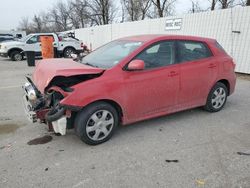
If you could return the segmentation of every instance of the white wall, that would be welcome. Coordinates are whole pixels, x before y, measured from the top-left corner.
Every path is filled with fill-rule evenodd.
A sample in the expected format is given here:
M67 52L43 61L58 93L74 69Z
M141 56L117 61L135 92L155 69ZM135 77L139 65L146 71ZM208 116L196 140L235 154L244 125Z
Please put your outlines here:
M145 34L173 34L190 35L206 37L215 38L235 60L236 64L236 72L250 73L250 7L236 7L232 9L219 10L193 14L187 14L182 16L178 16L132 22L121 23L80 29L75 30L76 37L82 40L86 44L94 49L112 40L126 36ZM182 26L180 30L166 31L165 28L166 19L171 19L173 18L182 18ZM231 32L233 31L240 31L240 34Z

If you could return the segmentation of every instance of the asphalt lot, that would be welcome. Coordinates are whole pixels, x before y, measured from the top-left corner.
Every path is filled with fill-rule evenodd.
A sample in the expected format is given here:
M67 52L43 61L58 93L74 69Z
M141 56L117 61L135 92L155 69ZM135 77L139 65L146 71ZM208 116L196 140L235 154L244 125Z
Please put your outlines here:
M26 61L18 62L13 62L0 58L0 169L0 187L4 188L13 187L62 187L113 188L141 188L145 187L192 188L196 187L217 188L228 188L232 187L245 188L250 188L250 156L237 154L237 152L250 152L250 80L240 77L237 81L236 92L228 98L228 102L223 110L217 113L208 113L199 108L130 125L119 129L110 141L97 146L89 146L80 141L71 130L66 136L57 137L52 134L53 140L44 145L28 145L27 142L37 137L47 135L48 133L45 125L29 123L24 115L21 102L22 92L21 86L24 81L23 76L28 73L32 73L33 69L26 66ZM179 160L174 162L169 162L165 160Z

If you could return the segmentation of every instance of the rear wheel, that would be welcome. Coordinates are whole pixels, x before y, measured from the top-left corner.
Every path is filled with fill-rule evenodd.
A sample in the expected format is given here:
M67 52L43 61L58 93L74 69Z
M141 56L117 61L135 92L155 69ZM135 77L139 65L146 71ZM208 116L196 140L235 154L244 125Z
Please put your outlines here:
M23 60L23 56L20 51L14 51L10 53L10 57L12 61L19 61Z
M227 88L223 83L219 82L215 84L215 85L211 90L208 96L206 104L204 107L204 109L210 112L217 112L221 110L224 106L227 100L228 93L228 89Z
M90 145L95 145L100 144L110 139L112 136L118 124L118 114L114 107L111 105L105 102L98 102L91 104L78 113L75 122L75 129L76 133L81 139L81 140Z
M63 54L64 58L71 58L71 54L75 54L76 52L76 50L75 49L71 47L67 47L64 51Z

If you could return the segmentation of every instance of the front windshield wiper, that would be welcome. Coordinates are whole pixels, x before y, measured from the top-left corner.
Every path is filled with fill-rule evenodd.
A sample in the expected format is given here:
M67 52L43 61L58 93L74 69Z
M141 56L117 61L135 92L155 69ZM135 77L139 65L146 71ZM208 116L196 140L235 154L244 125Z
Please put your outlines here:
M99 68L98 66L91 64L87 62L83 64L94 67Z

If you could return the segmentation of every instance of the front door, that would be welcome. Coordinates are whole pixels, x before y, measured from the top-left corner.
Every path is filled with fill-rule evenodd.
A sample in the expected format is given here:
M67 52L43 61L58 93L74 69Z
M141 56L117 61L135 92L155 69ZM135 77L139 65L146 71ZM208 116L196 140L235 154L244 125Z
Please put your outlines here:
M36 35L32 36L26 43L26 47L27 51L35 51L36 55L41 55L41 47L40 36Z
M144 61L145 65L145 70L139 71L124 71L124 96L126 104L127 109L126 110L128 121L137 121L143 119L148 118L165 113L173 111L173 109L178 102L179 80L180 78L179 65L175 63L175 41L163 41L154 44L150 46L136 56L134 59L139 59Z

